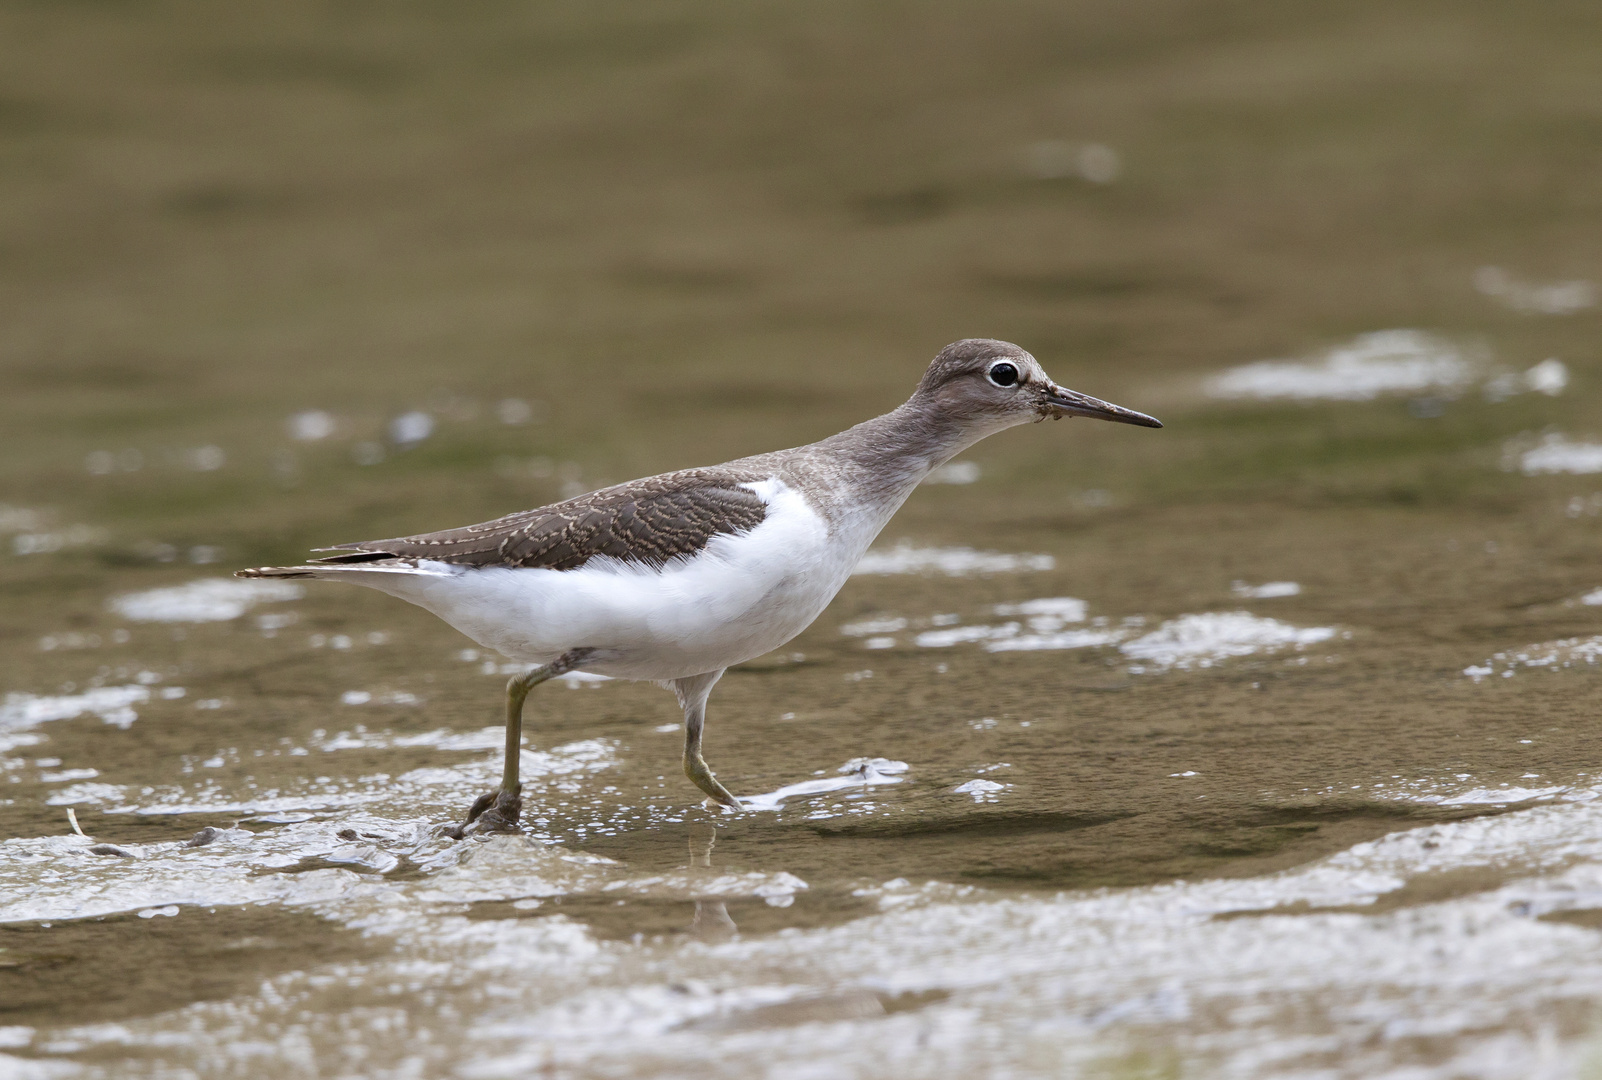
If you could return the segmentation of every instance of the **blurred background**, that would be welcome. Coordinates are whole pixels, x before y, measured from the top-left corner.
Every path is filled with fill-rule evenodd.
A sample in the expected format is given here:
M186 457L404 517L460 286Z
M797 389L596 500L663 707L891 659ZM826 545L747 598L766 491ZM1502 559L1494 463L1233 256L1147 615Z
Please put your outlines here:
M725 827L715 865L807 878L789 927L849 924L887 878L1000 890L1126 888L1273 874L1403 829L1516 814L1591 784L1602 593L1602 10L1594 4L1408 0L899 3L215 3L74 1L0 6L0 686L5 744L0 839L64 835L71 805L91 836L158 855L202 826L233 829L270 782L327 834L400 768L462 761L436 743L303 759L361 706L375 731L477 730L495 720L500 670L427 614L361 590L309 589L292 613L244 616L251 598L203 620L138 615L115 599L301 557L308 547L468 524L635 477L813 441L900 403L942 345L972 335L1017 341L1062 384L1161 417L1163 432L1081 422L1020 429L982 443L910 501L880 540L884 550L1025 554L1038 573L862 576L790 651L731 674L713 700L708 757L738 793L769 790L867 755L912 762L885 821L801 843L792 818ZM542 819L540 838L645 867L684 866L685 840L670 701L649 687L560 696L530 735L540 745L596 737L620 752L604 794ZM1468 1021L1393 1051L1332 1019L1367 983L1261 1020L1146 1007L1160 1035L1100 1047L1109 1075L1280 1075L1227 1049L1342 1031L1322 1062L1343 1076L1410 1063L1439 1075L1494 1075ZM1128 641L1195 615L1250 609L1246 640L1133 667L1129 650L983 652L1006 605L1072 595ZM1522 983L1483 998L1519 1077L1552 1045L1591 1045L1593 932L1566 925L1545 941L1581 984L1560 1008ZM220 976L107 1008L104 967L14 998L13 1027L124 1017L249 990ZM28 908L27 919L95 918L81 956L126 956L125 981L155 962L127 906L192 902L158 875L124 904ZM1056 1076L1074 1054L975 1045L927 1072L996 1065ZM1103 1015L1035 985L996 993L992 1017ZM1507 859L1472 856L1474 872L1416 902L1488 895L1516 876ZM430 1050L426 994L386 1053L452 1065ZM994 625L939 646L907 634L947 611ZM429 820L449 820L482 778L475 772L445 795L408 797ZM949 799L953 785L1004 767L1012 793ZM689 923L682 890L640 916L646 929ZM158 682L103 708L36 704ZM213 948L263 930L248 920L186 938ZM749 898L733 921L779 930L777 906ZM263 961L259 970L311 970L318 945ZM1400 931L1379 927L1372 957L1411 955ZM171 1054L219 1068L224 1036ZM1440 1003L1488 974L1442 974ZM364 1039L307 1022L314 1047ZM614 1074L665 1075L632 1049ZM938 835L895 824L899 812L942 823ZM348 936L357 916L317 911ZM275 930L304 946L326 931ZM637 932L592 919L607 940ZM491 774L493 737L472 766Z
M189 4L16 4L1 14L6 65L0 104L3 474L6 501L105 531L92 550L54 561L86 574L109 558L214 546L230 565L291 558L307 545L474 521L586 486L808 441L897 403L941 345L967 335L1019 341L1067 385L1164 415L1172 430L1146 439L1106 430L1020 433L975 451L1002 487L946 495L990 516L1079 518L1071 491L1106 490L1125 513L1177 507L1438 506L1472 500L1505 516L1533 489L1499 471L1503 440L1525 430L1584 422L1602 314L1592 285L1552 312L1476 286L1476 270L1500 267L1514 285L1596 279L1602 150L1593 13L1586 4L1152 4L777 6L698 4L283 4L247 13ZM1566 395L1489 402L1473 393L1426 420L1409 415L1405 394L1380 407L1219 405L1200 390L1203 377L1238 363L1299 355L1388 328L1424 328L1517 372L1556 355L1572 377ZM933 527L951 507L922 499L896 527Z

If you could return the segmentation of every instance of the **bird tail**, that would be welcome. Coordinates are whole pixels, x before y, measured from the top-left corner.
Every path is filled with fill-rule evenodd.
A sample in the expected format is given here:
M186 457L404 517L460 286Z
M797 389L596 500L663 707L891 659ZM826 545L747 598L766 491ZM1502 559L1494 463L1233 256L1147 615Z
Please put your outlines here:
M237 570L233 576L243 578L317 578L325 575L320 572L329 568L306 565L287 567L262 567Z
M235 576L243 578L259 578L340 580L384 587L375 583L387 579L448 576L461 569L409 558L398 558L386 552L367 552L363 551L317 559L303 565L249 568L236 571Z

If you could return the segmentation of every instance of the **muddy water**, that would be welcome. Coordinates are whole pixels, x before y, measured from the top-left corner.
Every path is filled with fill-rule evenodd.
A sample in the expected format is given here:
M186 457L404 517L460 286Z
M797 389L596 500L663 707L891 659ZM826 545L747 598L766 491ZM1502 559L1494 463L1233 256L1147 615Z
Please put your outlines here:
M1563 1077L1595 1074L1602 984L1602 784L1594 729L1602 677L1602 450L1594 13L1354 4L1331 10L1009 4L923 10L596 6L559 10L279 6L252 23L206 8L15 7L1 14L0 380L0 1073L9 1076L624 1076ZM678 771L678 711L657 687L573 679L540 688L529 705L525 836L453 844L438 833L496 778L504 662L397 600L330 585L251 593L226 575L325 543L468 523L629 477L812 440L898 402L940 344L981 332L1020 341L1063 383L1163 417L1161 433L1078 422L1006 432L915 495L828 613L782 651L731 671L711 699L707 757L749 810L711 815Z

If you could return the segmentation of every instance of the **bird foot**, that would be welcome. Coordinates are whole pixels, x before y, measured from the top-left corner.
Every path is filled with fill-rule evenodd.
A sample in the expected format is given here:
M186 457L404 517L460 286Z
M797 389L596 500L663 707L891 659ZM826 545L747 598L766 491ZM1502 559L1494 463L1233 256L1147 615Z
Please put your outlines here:
M445 829L443 834L458 840L471 836L495 833L520 833L522 829L519 823L522 807L521 794L510 794L500 789L481 795L469 810L466 820L462 823Z

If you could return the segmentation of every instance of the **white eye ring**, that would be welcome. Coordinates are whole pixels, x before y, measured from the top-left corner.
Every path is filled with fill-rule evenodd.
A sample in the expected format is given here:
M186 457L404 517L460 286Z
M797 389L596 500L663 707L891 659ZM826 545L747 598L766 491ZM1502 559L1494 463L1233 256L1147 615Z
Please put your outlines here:
M1017 364L1007 360L1000 360L990 365L986 373L986 377L993 385L1003 388L1014 388L1022 382L1022 373Z

